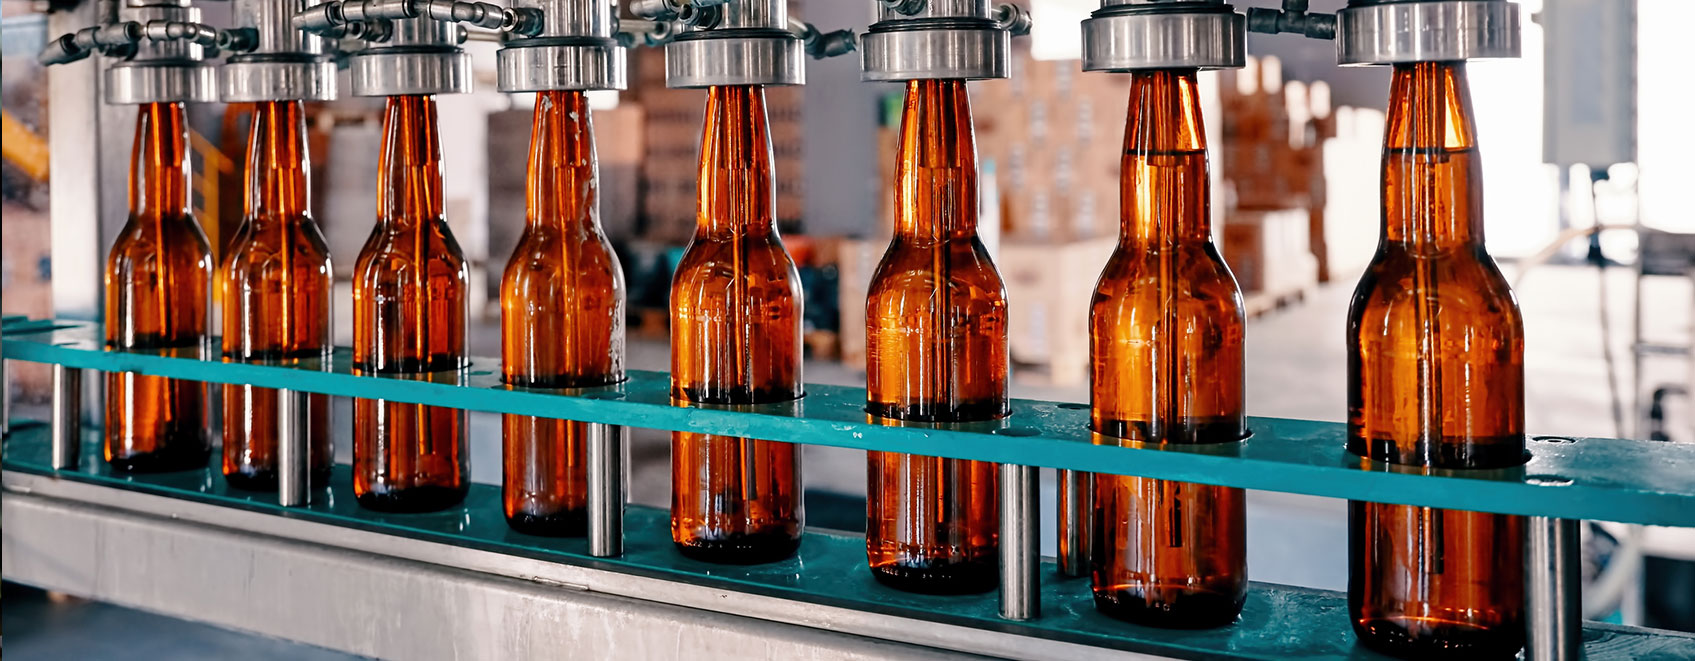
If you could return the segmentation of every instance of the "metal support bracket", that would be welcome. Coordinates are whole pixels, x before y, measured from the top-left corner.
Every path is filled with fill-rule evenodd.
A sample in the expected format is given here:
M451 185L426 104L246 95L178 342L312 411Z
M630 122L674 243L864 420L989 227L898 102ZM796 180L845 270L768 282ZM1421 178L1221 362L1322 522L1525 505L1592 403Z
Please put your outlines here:
M1582 658L1582 585L1580 544L1581 520L1533 516L1527 518L1525 558L1526 661L1568 661Z
M77 468L80 453L82 408L82 369L55 364L52 368L51 379L52 398L51 411L51 466L57 470L71 470Z
M999 528L1000 578L999 611L1002 618L1018 621L1032 620L1039 617L1041 588L1039 575L1040 559L1039 551L1040 525L1039 475L1037 467L1002 463L999 467L1000 495L1000 521Z
M278 503L286 507L304 506L310 503L310 477L312 460L308 436L310 409L310 401L307 394L280 388L276 391L278 399L278 450L277 457Z
M595 557L615 557L623 554L623 527L626 499L625 427L594 423L588 427L587 457L589 554Z

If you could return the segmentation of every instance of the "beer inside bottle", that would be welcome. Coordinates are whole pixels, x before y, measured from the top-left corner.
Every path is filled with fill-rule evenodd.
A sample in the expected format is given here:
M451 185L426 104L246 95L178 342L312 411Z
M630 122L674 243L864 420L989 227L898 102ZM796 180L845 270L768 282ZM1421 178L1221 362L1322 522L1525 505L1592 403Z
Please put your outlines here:
M1463 63L1416 63L1395 66L1383 157L1383 238L1355 294L1349 318L1349 449L1380 462L1447 469L1496 468L1519 464L1524 459L1523 324L1512 292L1484 247L1482 212L1482 183ZM1349 606L1356 635L1366 646L1403 657L1510 657L1524 644L1522 519L1514 516L1351 501Z
M1119 243L1098 282L1090 314L1092 370L1091 393L1092 425L1099 443L1199 444L1236 442L1244 436L1244 318L1239 288L1212 241L1206 147L1194 69L1145 71L1133 74L1121 176L1121 230ZM1217 627L1235 620L1247 590L1245 498L1241 489L1096 473L1091 567L1096 607L1107 615L1141 624L1177 628Z
M964 80L925 80L909 82L902 122L897 169L895 236L872 277L867 304L867 412L889 424L945 424L994 420L1007 415L1008 340L1005 287L977 234L977 169L971 111ZM931 593L971 593L992 590L998 583L998 503L996 465L990 463L871 451L868 455L867 555L871 572L880 582L903 590Z
M772 150L763 89L757 86L709 87L698 180L697 229L677 268L671 290L672 398L685 402L726 407L794 401L803 395L801 327L803 299L798 273L776 230ZM794 444L676 431L673 435L672 538L683 555L712 562L755 563L785 559L798 549L803 523L800 451Z
M528 221L505 271L501 287L503 371L508 384L531 388L581 388L617 383L624 378L625 289L621 267L599 224L597 165L590 112L584 91L546 91L537 95L526 184ZM543 536L581 536L587 525L586 423L518 415L504 415L503 504L508 523L516 531Z
M309 170L303 104L299 100L255 103L248 147L246 214L220 270L223 357L231 361L288 364L304 359L327 358L333 347L331 318L333 281L328 245L309 211ZM254 490L275 490L278 482L278 390L233 384L223 386L223 473L232 487ZM302 395L312 484L327 484L333 459L329 396L319 394Z
M367 374L414 375L460 370L465 366L468 307L466 296L467 269L462 251L450 233L444 215L437 114L432 96L394 96L387 99L378 183L378 220L358 259L354 277L354 363L356 371ZM354 493L361 506L380 511L411 512L440 510L461 502L469 487L469 460L465 411L457 409L370 399L355 399Z
M209 319L214 265L209 241L192 212L190 193L190 156L183 105L177 102L140 105L129 182L130 213L110 252L105 273L105 323L107 347L120 350L176 350L198 359L209 349ZM104 456L115 469L138 472L157 472L205 468L211 450L207 426L207 388L204 383L123 372L107 373Z

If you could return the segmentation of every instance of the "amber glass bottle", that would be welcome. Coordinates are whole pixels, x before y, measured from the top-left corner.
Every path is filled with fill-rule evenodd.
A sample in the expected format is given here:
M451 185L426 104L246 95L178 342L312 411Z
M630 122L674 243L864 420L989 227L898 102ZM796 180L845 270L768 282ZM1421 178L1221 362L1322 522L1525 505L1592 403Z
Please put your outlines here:
M1097 285L1090 314L1092 361L1092 424L1100 443L1190 444L1235 442L1244 436L1244 320L1240 292L1211 238L1207 154L1194 69L1133 73L1121 176L1121 238ZM1148 625L1181 628L1216 627L1233 621L1246 597L1246 514L1243 490L1153 479L1096 474L1092 570L1096 608L1110 616Z
M297 100L256 103L248 148L246 215L220 270L222 313L222 353L226 360L280 364L327 356L333 347L331 319L333 282L328 245L309 213L309 180L303 104ZM269 491L278 487L278 391L247 385L224 385L222 472L232 487ZM326 485L333 460L329 397L316 394L305 396L307 441L310 448L311 482Z
M748 405L792 401L803 395L801 327L803 299L797 269L781 241L774 222L775 195L771 146L763 90L759 87L710 87L699 169L697 229L678 266L671 288L672 397L683 401L712 405ZM799 447L788 443L679 432L673 434L672 538L685 556L713 562L755 563L785 559L798 548L803 522Z
M1419 63L1395 66L1383 157L1383 237L1378 251L1356 291L1349 319L1349 447L1357 455L1395 464L1452 469L1516 466L1524 458L1523 331L1516 300L1483 244L1481 173L1463 64ZM1514 516L1359 502L1350 503L1350 609L1356 636L1369 647L1399 656L1473 658L1512 657L1524 641L1522 520Z
M356 263L354 277L354 365L362 373L401 375L452 371L464 368L468 313L466 292L468 273L463 256L445 221L436 110L433 98L426 96L388 97L378 178L378 220ZM461 501L469 488L469 460L465 412L458 409L367 399L355 399L354 493L361 506L380 511L411 512L441 510Z
M503 371L509 385L533 388L576 388L611 384L623 380L625 287L620 265L600 226L597 202L598 176L590 113L584 92L548 91L537 95L527 176L527 225L504 273L501 289ZM537 536L578 536L586 532L586 423L516 415L504 415L503 503L507 520L512 529Z
M902 121L895 191L895 237L873 275L867 303L867 412L889 424L959 423L994 420L1009 413L1007 314L1004 285L977 234L977 168L971 110L963 80L925 80L909 82ZM991 463L877 452L868 453L867 555L870 569L879 582L904 590L932 593L972 593L997 587L998 503L996 466Z
M107 347L120 350L179 350L198 357L209 349L208 330L214 265L208 239L192 213L190 194L190 158L184 109L180 103L153 103L140 106L132 159L129 218L110 251L105 274L105 323ZM105 458L116 469L142 473L204 468L211 452L207 429L207 387L198 382L111 371L107 376Z

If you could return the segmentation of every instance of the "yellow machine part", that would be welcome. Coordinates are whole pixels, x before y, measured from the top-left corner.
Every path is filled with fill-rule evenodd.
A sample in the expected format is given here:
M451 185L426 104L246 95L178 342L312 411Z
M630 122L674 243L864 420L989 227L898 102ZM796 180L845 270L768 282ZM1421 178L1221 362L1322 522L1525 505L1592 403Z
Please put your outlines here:
M11 113L0 110L0 142L5 160L14 164L27 176L36 181L46 181L49 173L49 148L46 140L14 117Z

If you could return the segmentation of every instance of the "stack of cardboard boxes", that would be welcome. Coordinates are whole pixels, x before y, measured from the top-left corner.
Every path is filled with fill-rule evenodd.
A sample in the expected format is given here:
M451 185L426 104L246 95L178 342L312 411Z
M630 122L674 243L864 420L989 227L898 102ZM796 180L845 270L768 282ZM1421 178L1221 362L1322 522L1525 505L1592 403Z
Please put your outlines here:
M1008 291L1010 351L1015 363L1046 367L1047 381L1054 385L1086 384L1088 365L1088 311L1095 284L1116 243L1119 224L1120 169L1129 84L1129 76L1082 73L1076 60L1038 61L1021 45L1014 50L1011 78L976 84L972 98L977 114L980 161L993 168L1000 197L1002 235L997 262Z
M1324 199L1321 127L1314 119L1329 117L1327 93L1320 91L1321 103L1314 104L1312 89L1302 83L1285 84L1277 58L1249 59L1246 68L1225 74L1222 87L1223 133L1222 157L1224 176L1232 200L1222 218L1222 241L1224 255L1246 296L1250 313L1272 308L1277 302L1298 299L1319 282L1320 261L1315 254L1314 245L1322 248Z

